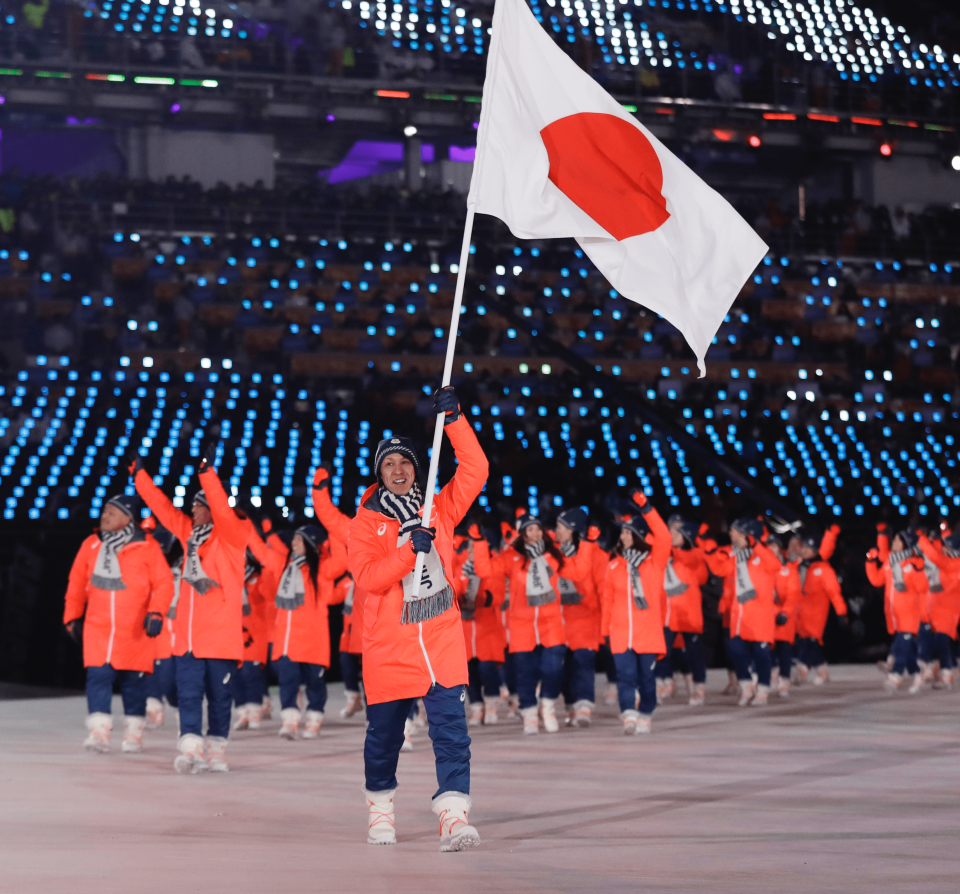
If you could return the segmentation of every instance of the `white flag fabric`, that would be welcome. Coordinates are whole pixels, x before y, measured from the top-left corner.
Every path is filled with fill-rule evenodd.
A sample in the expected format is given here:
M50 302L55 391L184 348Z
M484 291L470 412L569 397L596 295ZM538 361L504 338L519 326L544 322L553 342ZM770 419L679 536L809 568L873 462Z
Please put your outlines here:
M660 314L680 330L696 355L702 377L707 349L740 289L768 248L726 200L708 186L555 44L522 0L496 0L474 168L468 200L478 212L500 217L517 237L530 239L573 237L618 293Z

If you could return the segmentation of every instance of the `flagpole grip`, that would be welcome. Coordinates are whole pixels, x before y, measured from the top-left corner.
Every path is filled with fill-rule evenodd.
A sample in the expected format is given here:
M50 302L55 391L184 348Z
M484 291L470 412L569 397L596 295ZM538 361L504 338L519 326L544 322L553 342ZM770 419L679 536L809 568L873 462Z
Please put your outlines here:
M474 204L469 204L467 210L454 301L451 316L441 387L445 387L450 384L452 373L466 273L469 257L475 211ZM442 443L445 414L440 412L437 417L431 453L421 525L429 527ZM417 553L413 582L413 598L418 597L425 558L425 553Z

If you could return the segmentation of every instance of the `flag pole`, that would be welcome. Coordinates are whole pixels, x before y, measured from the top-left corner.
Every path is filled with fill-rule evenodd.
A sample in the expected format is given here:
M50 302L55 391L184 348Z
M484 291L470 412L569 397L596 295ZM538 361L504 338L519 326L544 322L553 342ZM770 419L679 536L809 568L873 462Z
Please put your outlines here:
M454 299L449 330L441 388L450 384L461 310L475 211L475 205L468 204ZM429 527L442 443L445 414L440 412L436 418L436 423L431 454L423 508L422 525ZM413 582L413 597L418 597L425 558L425 553L417 553Z

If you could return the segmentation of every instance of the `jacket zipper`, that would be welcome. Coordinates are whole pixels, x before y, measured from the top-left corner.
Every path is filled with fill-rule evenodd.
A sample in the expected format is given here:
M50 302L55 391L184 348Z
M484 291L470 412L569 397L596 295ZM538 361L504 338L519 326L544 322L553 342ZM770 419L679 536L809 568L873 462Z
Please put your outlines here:
M111 591L110 598L110 607L111 629L107 647L106 659L105 663L109 665L112 659L112 651L115 635L116 622L115 619L115 591Z
M476 622L475 620L471 622L472 626L472 645L473 657L478 657L477 654L476 640L477 638L477 629Z
M534 628L536 645L538 646L541 645L538 623L539 610L539 606L535 606L534 619Z
M629 568L625 566L627 574L627 604L628 626L628 649L634 649L633 634L633 602L632 583Z
M419 642L427 667L428 672L430 676L433 685L437 684L436 677L426 649L423 637L423 622L418 622L418 634Z
M282 656L288 656L290 634L291 634L292 611L287 611L287 619L285 637Z
M188 647L187 651L192 654L193 652L193 645L192 636L194 604L195 591L192 585L190 585L190 607L188 619Z

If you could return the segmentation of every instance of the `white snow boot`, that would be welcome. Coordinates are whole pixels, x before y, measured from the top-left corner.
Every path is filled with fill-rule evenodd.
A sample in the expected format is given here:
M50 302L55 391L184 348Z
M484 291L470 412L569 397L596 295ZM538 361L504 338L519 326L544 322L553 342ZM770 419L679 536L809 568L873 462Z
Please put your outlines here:
M110 749L110 735L112 728L112 715L100 712L89 714L86 720L86 726L88 733L83 745L86 750L99 753L108 753Z
M143 751L142 741L146 720L144 716L125 716L125 724L124 737L122 741L121 751L125 753L139 753Z
M621 716L623 732L624 735L635 735L637 731L637 727L640 719L639 711L630 709L622 712Z
M572 726L576 728L586 728L590 726L592 721L592 711L594 707L594 702L584 699L574 702L573 709Z
M690 697L688 703L691 706L703 706L705 703L706 687L706 683L694 683L692 688Z
M790 679L781 676L777 684L777 695L782 698L787 698L789 695L791 684Z
M752 706L764 706L768 705L770 687L762 684L758 684L755 691L755 695L751 703Z
M298 708L286 708L281 711L282 726L279 732L279 736L288 740L292 740L296 739L299 731L300 711Z
M722 693L724 695L736 695L739 691L739 682L735 672L728 670L728 683Z
M640 714L638 720L636 730L636 735L649 735L652 730L652 716L650 715Z
M247 711L247 728L250 730L257 730L261 728L261 719L262 705L259 703L249 703L246 705Z
M432 810L440 818L440 852L456 852L479 846L480 836L476 829L468 823L468 812L471 805L471 800L468 795L454 792L445 792L432 801Z
M361 695L359 691L345 690L346 703L344 708L340 712L340 717L344 719L351 717L358 713L362 710L362 706Z
M539 733L539 726L538 707L536 705L526 708L520 709L520 713L523 721L523 731L524 735L535 735Z
M206 740L206 752L208 765L208 769L212 772L226 773L229 769L225 757L225 753L227 745L227 739L223 737L210 737L208 736Z
M556 714L556 701L553 699L543 698L540 700L541 712L545 731L549 733L556 733L559 729L559 725Z
M878 661L876 665L878 670L882 674L886 675L891 672L894 665L894 660L892 655L888 655L886 659L882 661Z
M483 707L483 725L496 725L499 721L497 710L500 699L496 696L484 698Z
M738 703L739 706L744 707L750 705L755 693L755 686L752 680L740 681L740 697Z
M810 669L806 664L798 660L794 665L791 680L797 685L802 685L807 681Z
M179 753L174 762L174 769L181 774L188 773L195 774L208 770L208 765L204 757L202 736L194 734L185 734L180 737L178 744Z
M269 694L265 694L263 698L261 709L261 720L268 720L272 719L272 702Z
M655 683L656 701L657 705L662 705L667 695L667 681L658 677Z
M815 668L816 675L812 681L813 686L821 686L829 681L829 674L828 665L825 663Z
M149 696L146 701L146 729L153 729L159 728L163 725L165 717L165 711L163 701Z
M482 702L475 703L471 702L468 707L469 712L467 719L467 725L470 727L480 726L483 721L483 715L484 711Z
M318 738L321 729L324 713L320 711L307 710L305 717L305 721L302 736L305 739L313 739Z
M373 792L363 789L368 805L368 844L379 845L396 845L394 798L396 790Z
M415 725L412 718L407 718L404 723L404 741L401 747L401 752L411 752L414 750L413 737L415 730Z
M887 675L884 685L885 690L889 694L894 694L900 690L902 679L901 674L890 672Z
M914 695L919 693L923 688L924 682L922 673L918 673L914 675L913 683L908 690L908 695Z
M952 690L954 679L954 671L951 669L942 669L940 671L940 687L947 690Z
M237 710L237 715L233 725L233 731L249 730L249 713L248 706L245 704L239 706Z
M608 706L616 706L618 702L618 687L616 683L612 682L608 682L607 688L604 697L604 704Z

